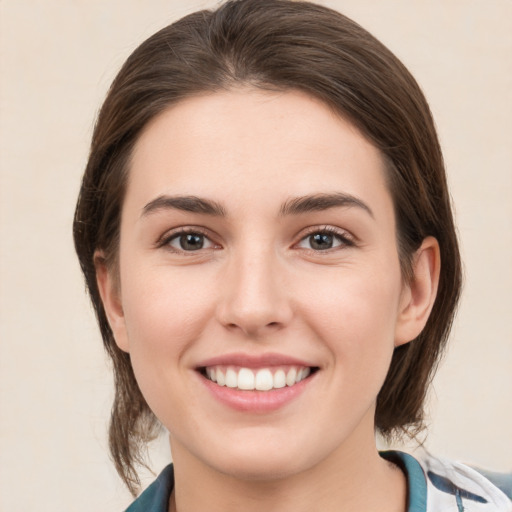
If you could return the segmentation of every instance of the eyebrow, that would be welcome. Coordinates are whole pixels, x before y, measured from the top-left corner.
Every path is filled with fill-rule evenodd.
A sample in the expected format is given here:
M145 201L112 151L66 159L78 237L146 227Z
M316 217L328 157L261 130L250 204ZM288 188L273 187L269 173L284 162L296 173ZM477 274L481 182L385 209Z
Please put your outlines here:
M358 207L365 211L373 218L374 216L371 208L361 200L349 194L341 193L320 193L316 194L290 198L280 207L279 216L296 215L311 212L322 211L338 207ZM226 209L219 203L215 201L195 196L175 196L161 195L154 199L144 206L141 217L143 217L159 211L172 209L195 213L204 214L217 217L227 217Z
M222 205L214 201L207 199L194 196L175 196L161 195L144 206L141 217L163 210L174 209L188 212L204 214L219 217L226 217L226 212Z
M290 215L294 215L317 211L322 211L338 207L355 207L360 208L368 213L373 219L374 215L370 207L361 200L349 194L341 193L321 193L317 194L302 196L289 199L283 204L279 212L281 216Z

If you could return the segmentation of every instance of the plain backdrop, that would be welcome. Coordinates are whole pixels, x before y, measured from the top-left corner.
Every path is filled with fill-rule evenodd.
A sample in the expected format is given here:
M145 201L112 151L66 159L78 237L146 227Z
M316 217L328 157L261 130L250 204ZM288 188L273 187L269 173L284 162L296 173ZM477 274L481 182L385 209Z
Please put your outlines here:
M0 214L1 282L0 315L0 510L104 512L123 509L132 500L118 479L107 453L106 431L112 393L110 372L73 250L71 232L72 216L95 116L111 80L127 56L142 40L166 24L194 10L215 5L213 1L127 0L4 0L0 2L0 151L1 155ZM404 61L424 89L433 110L445 154L465 263L466 284L448 355L435 380L429 404L430 431L424 444L436 454L503 471L512 471L512 6L511 0L332 0L319 3L337 8L370 30ZM169 460L165 437L151 448L155 472Z

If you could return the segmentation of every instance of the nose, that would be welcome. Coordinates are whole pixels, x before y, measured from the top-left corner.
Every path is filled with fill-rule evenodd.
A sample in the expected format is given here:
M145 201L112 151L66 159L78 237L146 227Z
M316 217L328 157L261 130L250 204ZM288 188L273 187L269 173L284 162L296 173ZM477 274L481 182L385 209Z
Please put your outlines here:
M223 326L229 330L241 332L247 337L257 339L283 328L289 324L294 314L284 273L284 263L270 250L249 251L245 256L241 255L234 256L228 264L228 269L222 278L223 282L220 288L220 299L218 303L217 314L218 319Z

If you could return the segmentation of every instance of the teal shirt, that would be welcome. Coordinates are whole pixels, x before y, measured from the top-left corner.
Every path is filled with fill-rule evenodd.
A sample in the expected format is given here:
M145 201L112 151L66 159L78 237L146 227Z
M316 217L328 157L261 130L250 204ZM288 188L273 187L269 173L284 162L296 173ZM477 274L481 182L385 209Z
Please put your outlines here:
M172 464L168 464L163 470L155 481L129 506L126 512L168 512L168 506L171 493L174 487L174 469Z
M407 512L439 512L446 510L461 512L512 512L512 505L506 495L477 472L466 466L446 463L434 458L426 459L421 463L411 455L398 451L386 451L379 453L382 457L400 467L406 476L408 489L408 499ZM174 486L174 472L173 465L169 464L158 477L128 508L125 512L168 512L169 499Z

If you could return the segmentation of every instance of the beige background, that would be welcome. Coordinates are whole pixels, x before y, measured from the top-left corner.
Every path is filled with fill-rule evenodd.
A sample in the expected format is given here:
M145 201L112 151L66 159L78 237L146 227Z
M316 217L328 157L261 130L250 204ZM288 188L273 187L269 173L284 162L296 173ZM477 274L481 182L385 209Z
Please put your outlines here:
M72 214L96 111L114 74L136 44L165 24L191 11L217 2L153 0L4 0L0 2L1 38L0 102L1 126L0 245L1 249L0 394L0 510L33 511L119 511L131 501L108 460L105 433L111 397L111 379L71 243ZM512 470L512 4L511 0L333 0L320 2L337 8L369 29L403 59L423 87L431 103L445 151L466 267L466 287L449 354L435 382L431 403L431 429L426 444L434 453L501 470ZM153 449L156 471L165 463L168 453L164 439Z

